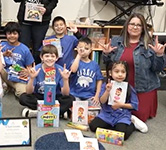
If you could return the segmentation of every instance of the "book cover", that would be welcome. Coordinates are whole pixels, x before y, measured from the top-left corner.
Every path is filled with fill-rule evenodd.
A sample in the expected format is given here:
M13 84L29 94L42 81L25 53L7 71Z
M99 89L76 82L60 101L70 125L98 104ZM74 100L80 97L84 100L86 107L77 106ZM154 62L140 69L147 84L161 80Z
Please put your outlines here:
M80 142L80 150L99 150L99 147L98 142L96 138L83 138Z
M110 92L108 103L109 105L113 105L115 101L118 101L122 103L125 103L127 91L128 82L117 82L113 80L111 80L111 83L113 83L112 88Z
M88 101L73 101L73 108L72 113L73 111L72 118L72 122L76 123L83 124L87 125L88 123Z
M25 6L26 7L25 10L24 20L28 21L41 22L42 22L42 14L40 12L39 8L43 6L43 4L39 4L29 3L27 2Z
M83 137L83 135L81 131L77 129L64 129L65 134L67 138L68 142L80 142Z
M61 44L60 39L56 38L51 38L53 39L47 39L43 40L43 46L50 44L54 45L57 49L58 50L58 54L59 58L63 56Z
M45 82L56 82L55 78L56 72L55 68L45 68Z
M81 130L86 131L88 131L89 126L87 125L79 124L71 122L68 122L67 125L69 127Z

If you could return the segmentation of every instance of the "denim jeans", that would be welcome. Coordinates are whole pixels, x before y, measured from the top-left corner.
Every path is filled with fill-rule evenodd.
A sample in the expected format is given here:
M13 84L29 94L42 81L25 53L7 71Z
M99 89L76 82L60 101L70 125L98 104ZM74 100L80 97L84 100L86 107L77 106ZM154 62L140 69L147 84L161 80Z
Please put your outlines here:
M42 45L42 40L44 40L45 36L49 26L49 24L39 25L35 25L21 24L21 34L19 39L20 41L21 42L28 46L28 47L32 48L32 53L35 60L36 65L37 64L40 63L41 59L40 61L40 52L38 51L39 49Z

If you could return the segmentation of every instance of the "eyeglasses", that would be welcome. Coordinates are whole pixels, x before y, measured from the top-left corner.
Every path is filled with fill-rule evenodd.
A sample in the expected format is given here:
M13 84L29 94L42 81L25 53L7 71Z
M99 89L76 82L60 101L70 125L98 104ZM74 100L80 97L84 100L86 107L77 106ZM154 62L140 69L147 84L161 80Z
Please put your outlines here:
M132 28L137 27L137 28L141 28L143 26L141 24L129 23L129 24Z

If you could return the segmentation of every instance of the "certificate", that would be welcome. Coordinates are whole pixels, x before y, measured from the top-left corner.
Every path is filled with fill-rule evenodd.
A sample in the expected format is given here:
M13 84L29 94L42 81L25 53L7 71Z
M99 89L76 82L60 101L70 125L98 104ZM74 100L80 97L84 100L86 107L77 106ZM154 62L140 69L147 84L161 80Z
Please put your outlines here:
M31 146L31 123L29 118L0 118L0 147L20 146Z

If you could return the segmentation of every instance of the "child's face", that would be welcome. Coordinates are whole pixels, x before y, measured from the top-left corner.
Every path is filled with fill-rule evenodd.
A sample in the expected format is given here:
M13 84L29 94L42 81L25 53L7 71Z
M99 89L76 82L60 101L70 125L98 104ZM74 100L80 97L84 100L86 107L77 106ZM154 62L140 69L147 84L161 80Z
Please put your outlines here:
M91 52L91 45L83 42L79 42L77 48L78 54L82 57L80 58L84 58L89 57L89 56Z
M6 32L6 37L8 42L12 45L16 45L18 42L19 35L17 31L13 31L15 32Z
M123 64L116 64L113 68L111 72L110 70L110 76L112 76L112 77L115 81L120 82L124 81L126 77L126 70Z
M61 35L65 34L67 29L65 23L63 21L59 20L59 21L54 22L54 25L53 30L54 30L56 35Z
M41 59L45 67L54 67L54 65L58 58L57 57L53 52L53 54L49 53L44 54L42 57L41 55Z

